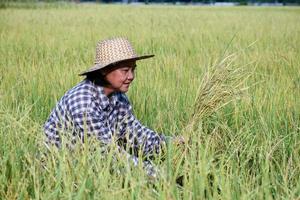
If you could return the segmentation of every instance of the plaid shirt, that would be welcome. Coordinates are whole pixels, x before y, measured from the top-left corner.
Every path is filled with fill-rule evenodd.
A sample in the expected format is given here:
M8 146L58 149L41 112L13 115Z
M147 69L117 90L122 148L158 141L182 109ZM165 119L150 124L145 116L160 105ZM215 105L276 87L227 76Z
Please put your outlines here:
M103 88L94 84L88 80L84 80L67 92L60 100L54 108L44 126L44 131L46 136L46 144L49 145L53 144L60 148L61 144L61 140L60 133L70 133L69 135L71 144L75 144L79 137L83 142L85 137L95 136L102 144L108 144L112 142L113 136L118 140L125 140L134 150L141 149L144 155L149 155L159 152L161 144L165 142L165 135L159 135L141 124L135 117L132 112L132 108L125 94L121 93L114 93L108 98L104 93ZM133 158L135 165L137 162L137 158Z

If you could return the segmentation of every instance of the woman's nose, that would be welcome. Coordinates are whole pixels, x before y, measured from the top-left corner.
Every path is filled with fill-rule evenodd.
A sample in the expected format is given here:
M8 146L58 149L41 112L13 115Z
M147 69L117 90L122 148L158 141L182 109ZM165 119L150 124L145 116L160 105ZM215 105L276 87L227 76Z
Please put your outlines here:
M129 70L128 74L128 78L129 80L133 80L134 78L134 71L133 70Z

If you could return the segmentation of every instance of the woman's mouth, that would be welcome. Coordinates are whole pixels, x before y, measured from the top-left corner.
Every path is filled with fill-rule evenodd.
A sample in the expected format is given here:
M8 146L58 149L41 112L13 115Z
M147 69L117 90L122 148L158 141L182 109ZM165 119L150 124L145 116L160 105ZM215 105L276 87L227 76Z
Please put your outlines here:
M129 87L130 83L124 83L125 88L126 87Z

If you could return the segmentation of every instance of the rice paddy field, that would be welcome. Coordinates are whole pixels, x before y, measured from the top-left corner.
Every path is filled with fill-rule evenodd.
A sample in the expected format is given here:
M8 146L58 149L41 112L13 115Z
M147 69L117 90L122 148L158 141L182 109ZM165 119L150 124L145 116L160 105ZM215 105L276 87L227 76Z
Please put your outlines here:
M300 7L196 7L190 6L142 5L36 4L0 8L0 199L300 199L300 12ZM153 161L159 170L159 179L150 181L141 166L132 168L122 157L115 163L111 152L108 156L101 155L96 148L92 153L90 146L97 147L97 142L88 142L79 146L72 152L65 148L47 150L43 144L44 138L42 127L50 112L62 95L82 79L78 74L93 65L97 40L123 35L131 41L139 54L154 53L154 58L138 62L135 80L128 94L136 116L144 124L160 133L168 135L183 135L190 141L181 146L168 145L165 153ZM176 184L176 177L183 177L183 186ZM235 58L230 57L222 64L222 60L233 53ZM234 73L233 69L242 69L242 73ZM225 69L215 73L218 68L224 65Z

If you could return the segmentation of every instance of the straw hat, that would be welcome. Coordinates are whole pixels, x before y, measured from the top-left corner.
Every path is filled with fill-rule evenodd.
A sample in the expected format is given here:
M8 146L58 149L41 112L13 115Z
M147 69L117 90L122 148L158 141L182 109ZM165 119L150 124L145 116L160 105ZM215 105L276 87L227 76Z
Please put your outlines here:
M85 75L89 73L103 68L110 65L118 63L122 61L133 60L138 60L145 59L155 56L153 55L145 55L141 56L137 55L135 51L130 43L127 39L120 37L116 38L115 38L103 40L97 43L96 49L95 64L94 66L80 74L78 75Z

